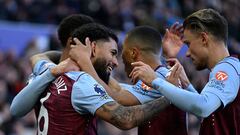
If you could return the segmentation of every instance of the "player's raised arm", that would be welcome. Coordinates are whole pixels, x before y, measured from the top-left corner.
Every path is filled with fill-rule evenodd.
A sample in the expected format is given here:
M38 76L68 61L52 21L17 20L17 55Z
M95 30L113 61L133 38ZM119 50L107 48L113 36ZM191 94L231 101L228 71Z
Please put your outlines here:
M58 64L62 53L59 51L48 51L46 52L34 55L30 58L30 62L33 68L37 62L41 60L45 60L49 62L54 62L52 63Z

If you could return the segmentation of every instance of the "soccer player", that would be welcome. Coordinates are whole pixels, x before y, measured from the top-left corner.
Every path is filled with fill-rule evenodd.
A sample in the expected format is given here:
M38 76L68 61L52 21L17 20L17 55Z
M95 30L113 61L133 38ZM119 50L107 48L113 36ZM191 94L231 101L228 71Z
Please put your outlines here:
M40 101L35 108L38 121L38 134L87 134L92 135L97 134L96 121L96 116L122 129L129 129L134 127L151 118L155 114L159 112L170 103L164 98L160 98L152 102L137 106L125 107L117 103L110 97L108 95L103 87L87 73L78 71L76 72L68 72L60 76L52 82L40 97ZM89 37L89 41L92 47L91 60L99 76L106 82L112 70L118 65L116 55L117 57L117 38L113 32L107 28L99 24L91 23L92 24L87 24L77 29L72 33L72 37L76 37L83 42L86 37ZM41 61L36 63L35 69L37 69L36 73L38 74L46 65L46 61ZM61 60L67 59L69 55L65 55L63 54Z
M139 26L128 32L123 45L123 49L122 56L125 67L125 70L128 76L134 67L131 66L131 62L142 61L149 65L155 72L158 77L164 79L169 71L169 70L161 64L160 60L161 54L161 50L160 52L162 41L159 32L153 28L148 26ZM138 135L151 135L149 134L162 135L170 134L179 135L187 135L186 117L186 113L180 110L171 104L170 106L160 113L156 117L138 127ZM106 91L111 94L109 95L121 104L127 106L132 105L143 104L162 96L158 91L151 88L146 85L140 80L133 85L124 84L120 84L111 77L109 84L111 90ZM92 65L86 64L85 60L83 55L84 51L83 44L78 46L74 46L70 53L72 59L74 59L83 70L91 74L95 74L88 68ZM179 29L180 31L180 27L174 24L171 31ZM165 42L169 42L173 39L165 39L164 43ZM94 77L98 78L97 77L96 72ZM80 41L76 43L81 44ZM172 35L168 35L169 38ZM169 34L174 34L170 32Z
M70 49L70 45L72 41L71 35L73 31L84 24L93 23L94 21L91 17L81 14L72 14L63 19L59 25L57 33L61 44L63 48L66 48L62 53L54 51L47 52L43 54L32 57L31 60L32 66L35 67L40 67L37 65L35 66L36 62L43 59L46 61L45 66L42 70L36 69L33 70L35 71L39 71L39 73L33 73L30 77L29 81L31 82L34 78L41 80L42 75L36 78L37 75L43 74L43 72L48 69L46 68L51 68L56 65L52 63L48 63L48 62L52 62L59 63L59 61L63 61L62 57L61 59L61 55L63 52L63 55L68 55L68 50ZM50 78L48 79L43 79L45 80L41 82L43 83L37 83L33 86L36 88L29 92L33 94L30 96L26 96L24 97L25 101L20 98L17 97L22 97L19 95L23 95L28 94L27 92L23 91L17 96L12 100L17 102L13 102L10 108L10 110L13 116L15 116L20 117L25 115L29 112L34 108L36 102L37 102L43 91L38 91L38 88L44 90L46 86L46 84L50 83L53 78L45 73L47 75L43 75ZM54 75L57 75L61 73L61 72L59 71L63 71L62 73L67 72L67 67L65 71L65 64L62 64L59 66L63 68L56 67L56 69L60 69L61 70L56 72L49 71ZM73 62L70 61L72 60L69 60L64 63L71 63L70 65L73 66ZM51 61L49 58L47 57L51 57ZM41 85L36 85L38 84L43 84ZM74 67L71 68L74 69Z
M156 76L153 70L147 65L141 62L132 63L135 67L130 75L134 79L140 79L148 85L159 91L171 101L175 105L185 111L187 111L204 118L201 124L200 133L202 135L240 135L240 96L239 92L240 74L240 64L239 59L230 56L227 48L228 30L228 24L224 17L222 16L216 11L212 9L202 9L188 16L184 21L184 37L183 41L187 44L189 48L186 55L192 59L193 63L198 70L204 69L206 68L210 70L209 81L203 89L200 94L193 88L191 91L182 90L181 88L176 87ZM178 76L180 67L179 63L176 63L172 71ZM170 47L175 48L175 45Z
M124 52L125 56L124 56L126 68L129 75L129 64L132 62L126 61L127 57L133 52L142 52L135 54L134 58L130 57L132 61L143 60L149 63L153 68L157 69L156 71L160 77L165 78L168 71L165 67L162 66L159 59L160 55L161 42L160 33L153 28L144 26L145 27L139 27L135 29L129 33L124 46L125 47ZM163 112L159 114L159 116L148 122L139 128L139 134L148 134L157 133L158 135L165 134L180 134L182 135L187 134L187 130L186 123L185 113L179 110L173 106L170 106ZM159 92L155 91L148 93L146 90L147 86L140 82L135 85L126 85L122 84L123 88L120 87L117 82L114 82L114 80L111 80L109 85L114 86L115 91L109 89L108 92L115 100L124 105L136 105L142 103L142 104L162 96ZM70 56L74 54L74 53L82 55L74 58L80 62L80 64L85 66L88 65L83 62L81 57L84 52L83 49L78 50L76 49L72 49L75 50L70 52ZM173 24L172 31L179 29L181 27L176 27L178 26ZM37 63L34 59L32 63ZM86 68L89 69L90 65ZM41 93L38 89L38 93ZM15 110L15 114L17 114L18 114ZM91 61L89 59L90 63L91 65ZM31 104L27 106L32 106ZM100 77L103 78L104 76ZM128 91L124 90L130 90Z

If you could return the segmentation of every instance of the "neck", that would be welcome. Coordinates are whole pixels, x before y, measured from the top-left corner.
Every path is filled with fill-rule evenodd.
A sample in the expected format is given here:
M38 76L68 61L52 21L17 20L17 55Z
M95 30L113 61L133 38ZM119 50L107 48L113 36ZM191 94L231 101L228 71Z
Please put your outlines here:
M210 48L209 54L211 55L209 55L208 68L211 69L215 66L215 65L226 57L230 56L230 55L227 48L226 48L224 43L218 43L214 45L213 44L212 48Z
M67 47L63 49L63 52L60 59L60 62L68 58L69 58L69 48Z
M160 59L160 55L150 54L146 54L148 55L142 55L141 59L140 57L140 61L141 61L147 64L154 70L160 65L161 65Z

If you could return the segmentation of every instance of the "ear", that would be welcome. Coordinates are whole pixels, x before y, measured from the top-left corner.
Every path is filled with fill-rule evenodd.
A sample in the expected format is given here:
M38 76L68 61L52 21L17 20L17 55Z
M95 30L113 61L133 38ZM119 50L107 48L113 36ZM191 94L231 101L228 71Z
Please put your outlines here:
M133 46L131 54L131 58L136 61L139 59L140 54L140 50L138 48L134 47Z
M208 33L204 32L201 32L201 36L203 45L206 45L204 46L208 45L209 40L209 36Z
M94 40L92 43L91 41L92 52L92 56L95 57L96 55L96 42Z
M69 45L73 42L72 37L69 37L67 40L66 44L66 48L69 47L71 46Z

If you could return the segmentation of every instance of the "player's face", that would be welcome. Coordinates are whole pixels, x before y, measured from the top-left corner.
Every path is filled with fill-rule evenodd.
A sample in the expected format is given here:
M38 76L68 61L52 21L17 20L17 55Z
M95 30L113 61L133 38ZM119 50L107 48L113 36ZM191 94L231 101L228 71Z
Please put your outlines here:
M123 62L125 67L125 71L128 76L131 72L133 68L131 65L132 61L133 63L134 61L131 56L132 50L133 49L129 48L129 46L126 41L125 39L123 46L122 55Z
M100 78L105 82L108 83L111 72L117 65L118 67L117 54L118 54L117 43L112 39L109 41L97 41L96 50L96 57L94 63L93 61L93 65Z
M201 70L206 68L207 66L208 57L207 56L207 51L202 39L202 37L198 34L194 33L187 29L185 30L184 31L184 43L186 43L188 47L188 52L187 50L186 56L191 58L193 63L195 66L197 70Z

